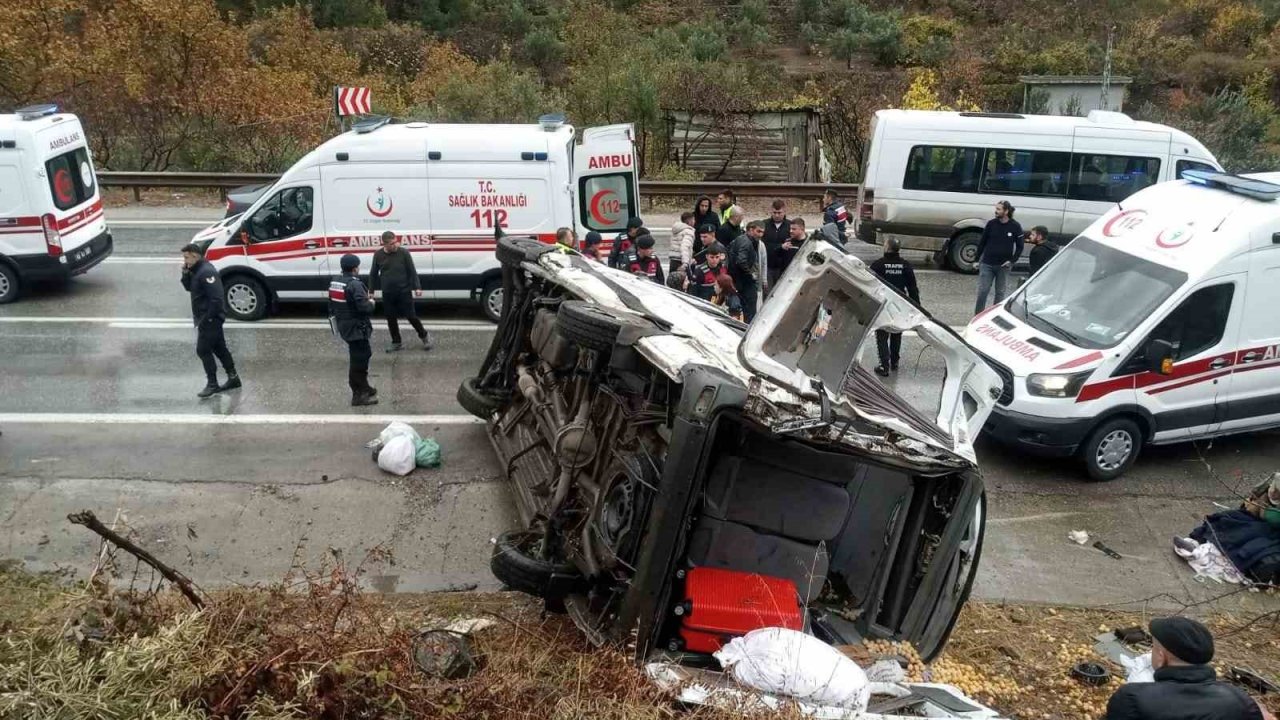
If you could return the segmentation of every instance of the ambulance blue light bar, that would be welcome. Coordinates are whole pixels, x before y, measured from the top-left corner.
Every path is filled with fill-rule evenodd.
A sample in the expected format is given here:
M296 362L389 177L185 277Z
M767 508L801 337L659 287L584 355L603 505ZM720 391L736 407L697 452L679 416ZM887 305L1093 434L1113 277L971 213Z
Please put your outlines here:
M1274 201L1280 197L1280 185L1256 179L1225 173L1197 170L1187 170L1182 173L1182 178L1196 184L1225 190L1229 192L1264 201Z
M56 114L60 110L57 104L39 104L20 108L14 112L22 121L28 121Z

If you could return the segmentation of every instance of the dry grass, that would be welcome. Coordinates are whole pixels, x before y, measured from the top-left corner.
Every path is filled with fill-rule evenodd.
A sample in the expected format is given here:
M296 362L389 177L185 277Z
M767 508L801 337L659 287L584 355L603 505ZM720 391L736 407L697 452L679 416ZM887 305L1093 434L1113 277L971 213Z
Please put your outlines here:
M675 717L718 720L742 714L683 710L649 684L628 654L591 647L565 617L543 615L535 604L515 593L452 593L406 596L377 595L359 592L360 569L349 569L338 558L316 573L297 573L274 587L214 592L210 608L195 614L177 594L110 591L105 582L67 588L55 578L35 578L11 567L0 568L0 718L31 720L94 717L111 718L281 720L288 718L474 718L480 720L554 720L576 718L655 720ZM1097 718L1113 688L1085 689L1066 676L1071 663L1091 657L1092 636L1105 629L1139 623L1132 614L972 603L968 608L943 660L916 669L923 679L954 683L1015 718ZM453 681L427 677L412 663L411 644L416 632L459 616L493 618L497 623L472 637L481 668L469 678ZM1273 672L1280 667L1280 641L1272 627L1230 634L1238 620L1217 618L1221 661Z

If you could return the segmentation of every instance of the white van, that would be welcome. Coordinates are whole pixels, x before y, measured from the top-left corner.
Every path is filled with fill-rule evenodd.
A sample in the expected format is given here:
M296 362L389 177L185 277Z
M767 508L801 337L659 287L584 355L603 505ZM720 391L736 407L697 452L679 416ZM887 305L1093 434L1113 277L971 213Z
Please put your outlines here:
M1185 181L1164 184L1139 192L1100 218L1003 303L978 314L965 330L966 339L1003 378L1003 391L984 431L998 441L1039 454L1065 456L1080 454L1092 479L1109 481L1130 468L1145 443L1162 444L1280 426L1280 320L1280 173L1244 177L1192 170Z
M106 224L98 185L83 127L76 116L58 112L58 106L49 104L22 108L11 114L0 114L0 304L14 301L31 281L66 279L87 271L111 254L114 245Z
M304 156L242 214L230 217L198 233L194 239L223 277L228 313L237 320L255 320L264 317L275 301L324 300L330 277L339 273L338 260L346 252L361 255L365 274L384 230L393 230L413 256L427 299L476 299L490 318L497 320L502 306L500 265L495 257L495 230L554 242L558 227L575 227L581 240L587 230L599 231L608 239L623 230L638 204L638 187L632 125L617 125L582 130L580 144L575 142L575 130L556 115L528 125L390 124L384 117L365 120Z
M1222 170L1212 153L1188 134L1164 125L1135 121L1118 112L1092 111L1087 118L986 113L879 110L873 117L856 234L865 242L878 243L877 233L899 235L904 248L935 252L937 261L967 273L977 272L977 245L996 201L1007 198L1016 208L1015 218L1025 230L1040 224L1049 230L1050 240L1061 244L1078 234L1099 216L1135 192L1158 182L1180 178L1186 170Z

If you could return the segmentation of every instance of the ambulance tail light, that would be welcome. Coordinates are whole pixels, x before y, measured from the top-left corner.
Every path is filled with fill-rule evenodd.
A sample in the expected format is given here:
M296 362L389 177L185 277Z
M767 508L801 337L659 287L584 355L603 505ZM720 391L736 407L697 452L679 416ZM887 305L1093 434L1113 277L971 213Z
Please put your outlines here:
M53 214L48 213L43 215L41 219L48 255L52 257L58 257L62 255L63 251L60 232L57 227L57 221Z
M861 220L868 221L873 219L874 199L874 191L870 189L866 189L863 194L862 201L860 205L859 215Z

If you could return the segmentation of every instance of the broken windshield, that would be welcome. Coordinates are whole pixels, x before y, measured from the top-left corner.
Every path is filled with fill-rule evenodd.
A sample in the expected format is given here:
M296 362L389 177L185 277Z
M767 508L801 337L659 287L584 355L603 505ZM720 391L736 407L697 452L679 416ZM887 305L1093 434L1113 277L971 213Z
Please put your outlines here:
M1069 245L1026 284L1007 306L1010 313L1034 327L1083 348L1104 349L1116 346L1187 280L1185 273L1139 258L1085 237L1080 237Z

